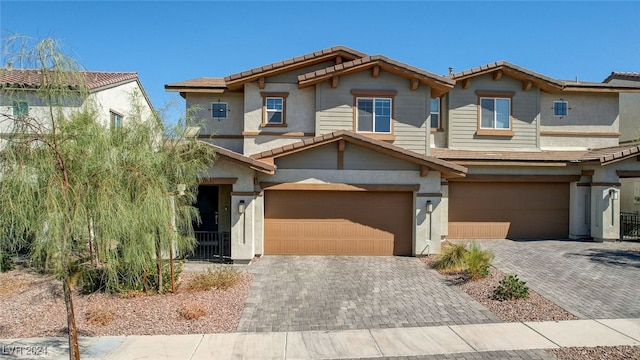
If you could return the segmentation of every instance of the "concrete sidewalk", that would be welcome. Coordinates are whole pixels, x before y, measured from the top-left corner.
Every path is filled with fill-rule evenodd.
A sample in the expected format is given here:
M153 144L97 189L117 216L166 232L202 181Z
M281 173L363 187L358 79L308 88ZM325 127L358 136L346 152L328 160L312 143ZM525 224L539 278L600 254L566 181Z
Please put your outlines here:
M509 359L553 359L552 355L540 350L562 347L586 347L623 345L640 346L640 319L585 320L549 322L501 323L361 330L242 333L231 333L195 335L103 337L81 338L82 359L120 360L139 359L308 359L387 358L399 357L456 354L455 358L484 359L483 353L492 356L503 350ZM11 359L67 359L67 338L0 339L0 360Z

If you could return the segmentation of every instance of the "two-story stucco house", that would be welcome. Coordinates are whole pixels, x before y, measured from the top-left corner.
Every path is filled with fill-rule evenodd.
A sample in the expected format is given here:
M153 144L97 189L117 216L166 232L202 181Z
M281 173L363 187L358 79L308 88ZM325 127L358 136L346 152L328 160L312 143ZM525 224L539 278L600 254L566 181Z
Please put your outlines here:
M94 106L97 112L99 122L106 127L119 127L125 125L129 118L146 119L151 116L153 108L136 72L107 72L83 71L76 73L82 77L89 93L87 97L75 99L69 96L59 107L63 110L79 108L83 106ZM29 116L40 119L48 119L50 110L48 104L37 93L37 89L42 86L42 70L28 69L2 68L0 72L0 116ZM0 122L0 133L4 133L3 128ZM4 126L8 125L5 121Z
M230 234L232 260L245 263L260 254L382 254L415 255L439 252L443 238L571 238L618 239L619 178L640 172L640 147L632 145L619 146L618 93L640 90L636 87L597 83L581 83L556 80L502 61L448 76L440 76L382 56L372 56L339 46L220 78L201 78L165 85L166 90L182 94L188 108L198 108L197 118L201 119L199 136L217 149L218 160L202 183L199 200L203 221L200 230Z

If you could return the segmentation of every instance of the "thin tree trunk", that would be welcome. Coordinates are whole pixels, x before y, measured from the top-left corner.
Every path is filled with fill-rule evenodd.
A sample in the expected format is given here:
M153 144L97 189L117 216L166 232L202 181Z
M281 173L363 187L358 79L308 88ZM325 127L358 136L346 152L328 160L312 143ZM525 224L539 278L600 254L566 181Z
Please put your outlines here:
M69 352L69 360L79 360L80 356L78 343L77 326L76 328L75 316L70 285L69 273L66 273L63 282L63 290L65 303L66 307L68 328Z
M162 269L162 256L159 235L157 232L156 247L156 251L157 273L158 279L157 281L158 287L157 289L158 293L161 293L163 288Z
M171 292L174 293L176 292L175 281L174 261L173 250L173 245L172 243L169 250L171 252L169 253L170 259L169 257L170 265L170 270Z

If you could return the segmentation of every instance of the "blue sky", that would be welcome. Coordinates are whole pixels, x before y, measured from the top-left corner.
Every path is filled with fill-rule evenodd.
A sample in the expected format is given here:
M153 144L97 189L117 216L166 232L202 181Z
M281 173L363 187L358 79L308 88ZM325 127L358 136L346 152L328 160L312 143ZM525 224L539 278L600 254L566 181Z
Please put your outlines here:
M161 107L178 95L164 92L164 84L200 77L220 77L333 46L344 45L369 54L379 54L437 74L447 74L449 65L457 72L499 60L505 60L554 78L601 81L613 71L640 71L640 2L507 2L363 1L349 2L329 1L247 2L196 1L192 2L162 1L49 1L43 2L1 0L0 5L0 25L3 36L21 34L37 38L54 37L61 40L66 50L88 70L137 72L155 107Z

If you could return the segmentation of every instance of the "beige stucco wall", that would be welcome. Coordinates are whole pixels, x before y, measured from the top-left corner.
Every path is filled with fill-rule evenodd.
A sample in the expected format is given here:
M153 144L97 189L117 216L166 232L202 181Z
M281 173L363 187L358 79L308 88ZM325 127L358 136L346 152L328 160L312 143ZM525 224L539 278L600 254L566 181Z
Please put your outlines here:
M200 126L199 135L242 135L244 116L243 94L226 92L221 94L188 93L186 99L186 105L189 112L191 126ZM226 119L214 119L211 112L212 104L216 102L227 103L228 109ZM222 142L217 144L226 148L226 143Z
M377 78L373 78L370 71L362 71L357 73L339 77L339 86L333 89L328 81L316 85L316 135L326 134L338 130L344 130L355 131L354 116L354 97L351 93L352 90L390 90L397 91L392 103L393 113L393 132L396 137L392 144L423 154L428 154L429 144L429 110L430 88L422 84L414 91L410 90L410 80L382 71Z
M539 101L540 97L539 88L535 87L528 91L522 91L522 82L506 76L497 81L492 80L492 74L472 78L470 86L464 90L459 82L448 94L449 98L448 123L448 147L458 149L526 150L538 148ZM476 90L485 91L511 91L516 92L511 101L512 123L513 137L491 136L480 136L476 134L478 127L478 97L475 92Z
M286 145L302 141L309 137L289 136L283 136L263 135L258 136L245 136L243 140L243 150L245 155L250 155L262 152L263 151L272 149L280 147Z
M619 108L620 134L621 132L620 142L629 142L638 141L640 138L640 93L619 93ZM614 84L630 86L640 86L640 81L614 79L609 83Z
M640 212L640 178L625 178L620 180L621 184L620 192L620 204L622 212Z
M540 146L544 149L573 148L590 148L614 146L618 145L618 135L587 135L583 133L618 133L619 129L618 112L618 93L581 93L565 92L549 94L541 92L541 130ZM557 117L553 115L553 101L567 101L569 109L566 117ZM572 132L579 133L574 136L564 135L545 135L544 131L565 132Z

